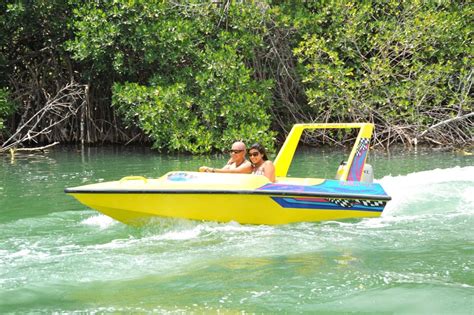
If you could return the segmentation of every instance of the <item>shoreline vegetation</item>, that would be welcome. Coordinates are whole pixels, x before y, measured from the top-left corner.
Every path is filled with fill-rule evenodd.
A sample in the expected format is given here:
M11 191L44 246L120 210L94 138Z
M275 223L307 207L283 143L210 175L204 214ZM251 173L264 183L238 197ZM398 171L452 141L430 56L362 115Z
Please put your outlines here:
M260 142L269 149L281 143L294 123L325 122L370 122L375 124L372 146L388 150L393 145L432 145L450 148L473 148L474 117L472 93L473 73L472 43L473 31L471 20L473 5L468 1L369 1L361 3L348 1L291 2L283 1L160 1L128 0L84 2L72 0L62 2L6 0L0 4L0 153L12 153L27 146L42 149L55 143L78 143L86 145L105 143L144 143L160 151L198 154L223 151L236 139L243 139L248 143ZM308 145L344 146L356 135L341 130L323 133L309 133L301 140Z

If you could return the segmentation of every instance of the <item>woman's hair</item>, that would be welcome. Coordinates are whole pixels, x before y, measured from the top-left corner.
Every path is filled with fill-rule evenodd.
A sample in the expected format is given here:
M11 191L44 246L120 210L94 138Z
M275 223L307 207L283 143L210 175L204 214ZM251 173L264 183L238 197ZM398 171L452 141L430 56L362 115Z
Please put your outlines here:
M248 153L249 152L253 149L257 150L261 155L262 153L262 158L264 161L268 160L268 157L267 157L265 148L259 143L255 143L248 149Z

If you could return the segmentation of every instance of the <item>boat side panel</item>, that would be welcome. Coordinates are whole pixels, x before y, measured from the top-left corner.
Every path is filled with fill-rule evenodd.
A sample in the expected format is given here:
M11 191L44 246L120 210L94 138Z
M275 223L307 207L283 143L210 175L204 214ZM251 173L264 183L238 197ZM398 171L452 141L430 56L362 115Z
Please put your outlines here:
M287 205L267 195L239 195L231 194L227 195L177 194L73 194L80 202L105 214L119 221L129 224L137 223L143 218L158 216L199 220L225 222L234 221L244 224L284 224L296 222L330 220L335 220L347 218L370 217L380 216L381 212L373 209L361 209L346 207L332 203L328 200L325 201L327 207L319 206L309 199L303 201L310 205L291 206L291 197L286 198Z
M357 195L363 198L366 196L371 196L371 198L375 198L379 197L388 198L388 196L380 184L374 183L368 183L353 181L325 180L316 185L302 185L295 182L286 183L283 181L275 183L270 183L258 188L257 191L262 191L304 193L312 193L316 195L320 194L351 195Z

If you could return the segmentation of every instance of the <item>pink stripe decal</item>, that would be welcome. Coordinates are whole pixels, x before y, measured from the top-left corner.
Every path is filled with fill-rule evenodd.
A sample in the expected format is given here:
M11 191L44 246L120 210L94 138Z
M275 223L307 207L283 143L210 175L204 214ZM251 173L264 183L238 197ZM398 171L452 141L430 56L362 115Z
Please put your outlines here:
M319 198L292 198L295 200L301 201L318 202L328 202L328 200L327 199Z

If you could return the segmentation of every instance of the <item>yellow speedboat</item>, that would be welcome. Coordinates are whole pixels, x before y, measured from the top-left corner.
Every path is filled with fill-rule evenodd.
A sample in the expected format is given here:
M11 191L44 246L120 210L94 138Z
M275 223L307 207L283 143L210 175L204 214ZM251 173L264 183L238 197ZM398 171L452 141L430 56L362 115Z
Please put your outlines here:
M283 224L295 222L330 220L365 217L379 217L390 198L380 185L371 182L365 162L373 129L373 124L353 124L295 124L275 160L277 181L272 183L262 175L205 173L181 171L168 173L157 179L150 179L138 176L129 176L117 181L87 185L65 189L66 193L71 195L87 206L97 210L119 221L129 224L141 224L151 217L167 217L224 222L234 221L245 224ZM297 178L285 177L304 129L327 129L331 128L360 128L359 134L347 162L339 167L337 179Z

